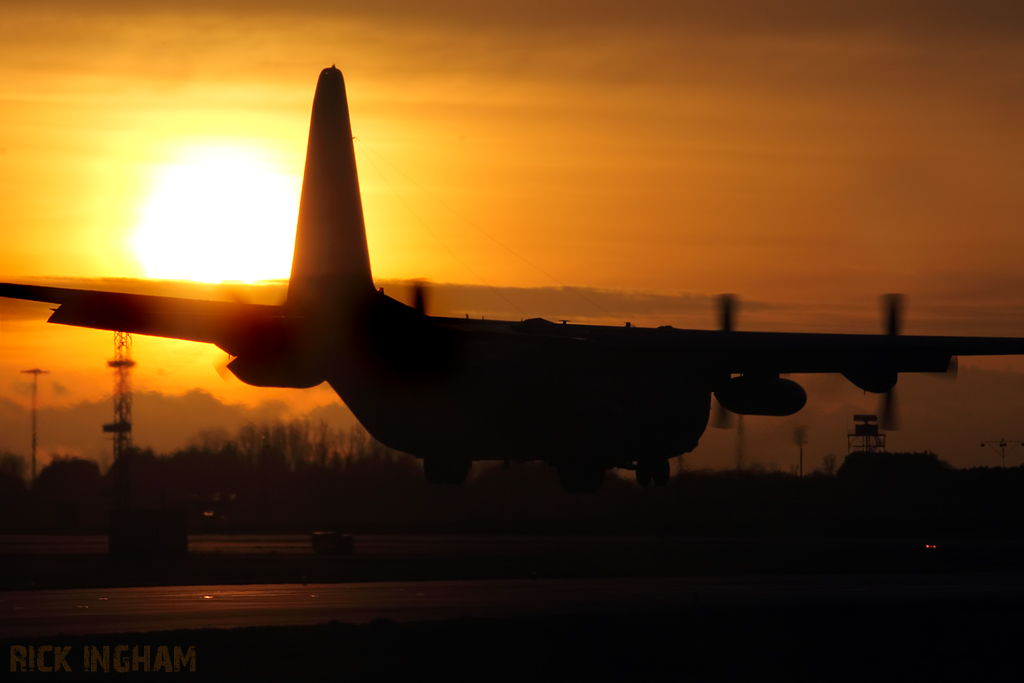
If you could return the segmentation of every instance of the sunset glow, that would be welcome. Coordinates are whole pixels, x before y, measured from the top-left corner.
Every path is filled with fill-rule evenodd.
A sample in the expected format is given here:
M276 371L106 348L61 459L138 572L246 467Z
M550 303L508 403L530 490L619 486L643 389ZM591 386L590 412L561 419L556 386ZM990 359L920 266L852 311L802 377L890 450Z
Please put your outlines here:
M334 63L345 74L373 275L391 296L412 279L431 281L431 307L440 315L706 328L717 325L713 303L723 291L738 294L737 330L881 333L878 297L888 291L907 294L906 334L1024 335L1024 274L1021 270L1024 101L1018 94L1024 49L1017 5L916 4L792 2L766 10L763 3L593 3L583 17L572 3L292 3L285 9L265 3L139 4L48 2L7 4L0 27L0 280L178 296L177 283L133 280L253 281L288 277L314 90L320 70ZM70 439L66 420L42 421L40 448L54 452L109 451L96 425L109 418L111 333L44 324L52 309L0 301L0 448L27 454L30 434L22 411L31 400L21 369L45 368L39 399L53 410L102 401L102 409L80 428L92 441ZM892 442L902 448L938 448L951 463L986 462L978 441L1018 434L1024 358L963 360L957 382L912 377L899 380L906 427ZM282 414L338 402L328 387L305 391L257 389L217 373L226 355L214 346L140 337L136 342L135 390L180 398L197 388L227 404L253 410L276 400ZM810 431L815 456L845 453L848 416L877 410L876 401L836 375L809 381L810 405L797 417ZM788 467L794 422L747 421L750 463ZM732 466L736 435L711 429L688 462L693 466ZM146 432L168 421L138 419L138 445L171 446ZM172 429L183 440L215 422L188 418ZM206 287L201 296L224 299L227 288Z
M188 150L178 162L159 167L154 173L152 189L142 208L139 226L133 238L134 251L149 277L216 282L227 280L248 282L287 277L290 268L301 180L281 173L255 150L238 147L203 146Z

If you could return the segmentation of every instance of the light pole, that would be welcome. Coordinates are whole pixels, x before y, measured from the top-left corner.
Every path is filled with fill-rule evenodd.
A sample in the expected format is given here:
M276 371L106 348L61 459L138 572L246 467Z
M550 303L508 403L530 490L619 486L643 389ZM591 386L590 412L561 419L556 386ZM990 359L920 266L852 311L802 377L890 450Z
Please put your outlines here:
M800 479L803 477L803 448L807 441L807 430L806 426L799 426L794 429L793 438L793 443L799 447L799 466L798 471Z
M33 375L32 403L31 402L32 420L32 440L31 453L32 475L32 483L33 489L36 478L36 462L37 440L37 400L38 378L39 374L49 374L47 371L36 368L34 369L20 371L24 374L29 374Z
M982 442L981 447L983 448L987 446L1001 455L1001 466L1005 469L1005 460L1006 454L1024 443L1019 440L1012 440L1008 441L1004 439L989 441Z

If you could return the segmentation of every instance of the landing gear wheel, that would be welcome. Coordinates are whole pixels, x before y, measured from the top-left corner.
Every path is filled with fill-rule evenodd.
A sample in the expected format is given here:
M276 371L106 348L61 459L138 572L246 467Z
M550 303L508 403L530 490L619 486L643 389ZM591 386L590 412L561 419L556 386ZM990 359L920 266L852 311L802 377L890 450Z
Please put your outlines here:
M644 461L638 461L636 468L636 479L638 484L643 487L646 487L650 485L653 475L652 470L648 462Z
M670 466L667 459L663 459L651 463L651 475L656 486L661 487L665 486L668 482L670 477Z
M471 461L459 458L450 459L435 457L426 457L423 461L424 474L427 481L432 484L461 484L465 482L471 467Z
M605 468L600 465L583 465L574 463L558 465L559 478L564 491L572 493L580 492L585 493L592 493L598 491L602 485L605 474Z

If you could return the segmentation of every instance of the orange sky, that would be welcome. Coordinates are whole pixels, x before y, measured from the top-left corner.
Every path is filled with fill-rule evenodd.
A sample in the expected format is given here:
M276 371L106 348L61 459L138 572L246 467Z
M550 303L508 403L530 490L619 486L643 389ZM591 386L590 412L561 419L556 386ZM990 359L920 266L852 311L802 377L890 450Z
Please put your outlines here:
M160 271L135 249L148 214L173 168L195 177L197 150L236 150L295 191L301 173L312 93L319 69L337 63L348 83L374 275L383 280L428 279L435 282L508 288L517 308L459 301L465 312L711 327L710 295L735 291L746 302L739 328L876 332L877 295L894 290L909 295L907 333L1024 335L1024 282L1018 260L1024 244L1024 96L1024 19L1017 3L984 2L938 10L932 2L841 2L589 3L584 17L575 4L535 1L500 10L468 2L299 3L226 2L134 3L6 3L0 34L0 279L190 277L195 270L164 252ZM112 334L39 326L39 313L0 310L0 397L24 404L22 368L45 365L60 388L46 399L61 406L104 397L111 386L105 367ZM177 395L197 386L226 401L251 405L280 398L300 412L335 400L327 388L301 392L258 390L222 380L212 368L224 355L212 347L138 338L138 388ZM226 207L223 234L206 228L180 236L213 255L205 279L236 278L235 231ZM592 289L614 316L577 301L545 297L563 283ZM295 226L284 217L266 244L288 243ZM285 277L286 259L277 259L259 278ZM1015 362L999 360L981 367L1016 370ZM197 199L195 187L180 202L187 211Z

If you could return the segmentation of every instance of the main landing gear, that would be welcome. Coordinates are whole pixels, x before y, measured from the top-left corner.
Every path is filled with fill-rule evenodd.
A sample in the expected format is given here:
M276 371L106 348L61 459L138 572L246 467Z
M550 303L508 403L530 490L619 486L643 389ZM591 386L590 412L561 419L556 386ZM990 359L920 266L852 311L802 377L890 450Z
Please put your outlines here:
M423 461L424 473L427 481L432 484L461 484L465 482L471 467L471 461L467 459L455 458L425 457Z
M636 480L641 486L646 487L653 481L655 485L661 487L666 485L670 477L670 467L667 459L659 459L655 460L639 460L636 467Z
M557 465L559 479L564 491L572 493L592 493L599 490L605 477L605 469L603 465L586 463L565 463Z

